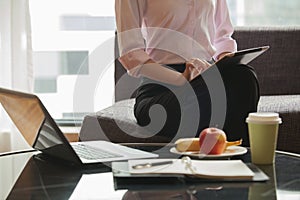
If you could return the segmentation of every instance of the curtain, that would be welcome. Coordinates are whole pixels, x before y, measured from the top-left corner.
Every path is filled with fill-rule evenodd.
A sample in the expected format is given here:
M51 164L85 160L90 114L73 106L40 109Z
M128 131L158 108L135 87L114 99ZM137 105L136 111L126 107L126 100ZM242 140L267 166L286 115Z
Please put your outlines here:
M32 92L33 90L33 73L32 56L31 33L31 29L29 9L29 0L0 0L0 86L2 87L11 88L23 91Z
M29 0L0 0L0 87L15 89L20 91L29 92L33 92L33 73L32 56L31 33L31 29L29 7ZM26 147L20 134L14 134L12 126L0 103L0 144L1 148L0 151L14 150Z

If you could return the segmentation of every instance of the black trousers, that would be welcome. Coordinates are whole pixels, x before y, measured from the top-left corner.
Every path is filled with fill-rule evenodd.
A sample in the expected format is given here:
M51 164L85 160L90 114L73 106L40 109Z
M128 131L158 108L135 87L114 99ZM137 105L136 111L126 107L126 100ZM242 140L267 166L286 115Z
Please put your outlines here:
M207 127L216 126L224 130L226 133L228 141L233 140L243 139L243 146L249 146L247 126L245 120L249 112L253 112L257 110L257 105L259 98L259 87L255 72L249 65L219 66L215 65L210 68L200 76L183 86L178 87L165 84L144 78L137 92L136 101L134 108L134 113L139 125L152 128L156 135L167 137L171 140L183 137L197 137L202 130ZM185 64L176 64L167 66L182 73L185 68ZM149 126L152 122L159 122L161 117L164 122L162 126L160 125L159 131L155 130L155 125ZM164 110L158 109L151 109L154 105L158 105Z

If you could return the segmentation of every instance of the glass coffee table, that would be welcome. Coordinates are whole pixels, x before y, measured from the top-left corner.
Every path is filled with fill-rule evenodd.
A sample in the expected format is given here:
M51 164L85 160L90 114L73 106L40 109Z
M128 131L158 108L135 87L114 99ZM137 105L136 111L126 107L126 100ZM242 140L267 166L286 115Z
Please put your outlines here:
M59 163L42 155L37 152L19 153L5 156L0 156L0 176L1 180L0 191L0 199L131 199L238 199L256 200L263 199L299 199L300 195L300 155L277 151L276 154L276 160L274 165L257 166L269 176L270 180L262 182L229 182L200 180L192 181L187 181L180 179L146 179L137 183L134 180L126 182L121 182L116 178L114 178L109 164L102 164L83 169L71 167L65 164ZM172 145L168 145L160 143L156 144L147 144L127 143L126 145L137 148L158 153L161 158L178 158L178 155L170 152ZM250 162L250 151L245 154L224 159L241 159L246 163Z

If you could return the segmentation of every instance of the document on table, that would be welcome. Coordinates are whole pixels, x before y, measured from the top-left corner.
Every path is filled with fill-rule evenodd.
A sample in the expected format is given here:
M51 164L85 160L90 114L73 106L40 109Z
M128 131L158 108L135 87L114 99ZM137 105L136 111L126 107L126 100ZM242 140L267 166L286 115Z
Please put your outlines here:
M244 162L240 160L193 160L189 158L185 158L179 159L152 159L130 160L128 162L128 167L130 174L178 174L195 177L211 179L224 179L247 180L252 180L254 173L252 170L250 170Z

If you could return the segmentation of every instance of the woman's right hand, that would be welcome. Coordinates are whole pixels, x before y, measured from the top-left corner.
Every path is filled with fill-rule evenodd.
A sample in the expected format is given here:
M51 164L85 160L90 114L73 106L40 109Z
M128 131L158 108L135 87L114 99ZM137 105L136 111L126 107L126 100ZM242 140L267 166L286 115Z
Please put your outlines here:
M186 64L186 66L184 72L182 74L187 81L189 82L191 78L191 75L193 66L189 65Z
M185 71L181 74L186 78L187 81L191 81L192 80L196 77L202 73L212 65L207 62L207 61L196 58L194 58L186 62L186 67Z

